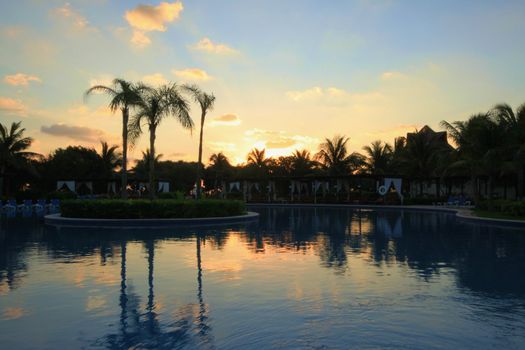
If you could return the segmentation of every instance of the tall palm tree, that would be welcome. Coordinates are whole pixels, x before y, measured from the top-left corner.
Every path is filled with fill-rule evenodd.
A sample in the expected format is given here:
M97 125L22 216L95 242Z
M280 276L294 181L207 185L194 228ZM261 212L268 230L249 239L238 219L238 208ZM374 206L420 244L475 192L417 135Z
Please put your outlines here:
M86 98L95 93L104 93L110 97L109 108L114 113L118 110L120 110L122 115L122 156L121 179L121 188L122 198L127 198L127 163L128 141L133 145L134 137L129 132L129 123L130 109L135 106L137 106L140 101L140 95L136 87L133 83L120 79L114 79L111 86L96 85L87 90L84 94Z
M316 155L316 159L321 162L322 166L332 175L342 175L357 170L364 162L364 158L360 153L354 152L348 155L347 145L349 138L342 136L336 136L332 139L326 138L320 146L320 150Z
M387 172L391 162L393 155L393 150L391 145L385 142L384 145L380 140L376 140L369 145L363 147L363 149L367 155L366 163L364 168L370 173L376 175L383 175Z
M497 104L490 112L497 121L503 132L507 135L506 150L506 154L510 155L508 161L509 167L517 176L517 197L522 198L525 193L524 189L525 173L525 103L517 108L515 112L513 110L508 104Z
M198 87L195 85L184 85L183 88L186 91L190 93L194 101L199 104L201 109L200 130L199 140L198 161L197 179L196 194L196 199L200 199L201 193L201 184L203 164L202 163L203 133L205 120L207 113L213 109L215 101L215 96L212 94L208 94L204 92Z
M120 151L119 153L118 150L119 147L115 145L111 146L105 141L101 141L101 150L99 155L102 165L103 170L104 168L104 173L105 177L110 178L116 168L122 164Z
M8 167L19 168L24 165L27 160L31 158L39 155L35 153L26 151L31 145L34 140L30 137L24 137L25 128L21 128L21 122L13 122L9 128L0 123L0 198L3 194L4 184L4 178Z
M180 92L178 87L175 83L154 88L143 85L138 86L141 93L141 100L137 106L137 111L132 120L132 132L137 135L141 133L141 129L143 124L147 125L149 133L149 143L150 159L155 159L155 151L156 131L162 121L169 117L173 117L180 123L183 128L192 130L194 125L189 113L189 105ZM149 176L150 198L154 199L156 191L154 186L155 176L155 161L149 162Z
M270 162L270 158L266 158L265 149L260 150L256 148L253 148L249 153L247 157L247 160L248 164L253 165L259 168L264 168L268 166Z

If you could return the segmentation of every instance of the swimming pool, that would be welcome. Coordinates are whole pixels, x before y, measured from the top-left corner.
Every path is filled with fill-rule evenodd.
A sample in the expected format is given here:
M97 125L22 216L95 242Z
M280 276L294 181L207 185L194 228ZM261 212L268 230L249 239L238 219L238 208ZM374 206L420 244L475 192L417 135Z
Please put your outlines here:
M525 229L503 228L458 221L453 214L411 211L328 208L253 207L261 215L258 223L231 227L121 230L56 229L31 220L4 220L0 222L0 343L3 348L202 348L206 349L401 348L426 349L475 348L525 348Z

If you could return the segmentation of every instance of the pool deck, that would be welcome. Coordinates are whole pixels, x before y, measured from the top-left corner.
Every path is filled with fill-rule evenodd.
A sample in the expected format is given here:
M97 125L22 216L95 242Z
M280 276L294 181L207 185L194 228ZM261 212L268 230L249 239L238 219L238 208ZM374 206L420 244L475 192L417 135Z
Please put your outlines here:
M519 220L503 219L480 217L475 215L473 211L474 206L468 207L446 206L416 205L370 205L348 204L327 204L289 203L249 203L248 206L286 207L305 207L338 208L373 209L408 210L417 211L425 211L442 212L455 214L457 218L466 221L490 224L490 225L507 226L518 227L525 228L525 220Z

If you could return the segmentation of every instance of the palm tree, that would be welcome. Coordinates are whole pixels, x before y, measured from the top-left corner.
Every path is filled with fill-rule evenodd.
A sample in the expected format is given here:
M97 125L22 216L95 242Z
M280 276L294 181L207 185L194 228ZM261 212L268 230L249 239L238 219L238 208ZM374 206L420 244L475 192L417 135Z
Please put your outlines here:
M122 165L121 159L121 155L118 151L119 147L115 145L111 146L105 141L101 141L101 151L99 155L101 161L102 167L104 170L104 176L107 178L111 177L115 168Z
M151 153L149 149L144 150L146 151L142 151L142 160L138 161L144 163L144 167L147 171L150 167L150 163L152 158ZM155 166L156 168L160 161L160 160L163 156L163 154L157 154L154 160Z
M132 169L132 170L137 178L143 178L148 176L149 172L151 155L150 154L149 149L145 149L147 150L141 152L142 154L142 159L136 160L135 166ZM155 168L157 169L159 165L160 160L163 156L163 154L157 154L154 161L155 163Z
M86 98L95 93L103 93L110 96L109 108L113 113L120 109L122 116L122 157L121 180L121 184L122 198L127 198L127 163L128 141L133 145L134 137L129 132L129 122L130 108L136 106L140 101L140 97L139 92L133 83L120 79L114 79L111 87L100 85L93 86L84 93Z
M312 169L316 166L316 162L311 158L311 153L307 150L295 150L290 158L291 164L291 171L296 175L304 175L312 171Z
M217 188L218 182L223 179L227 172L229 172L232 168L229 159L221 152L210 155L209 161L210 163L207 169L215 174L215 188Z
M479 176L484 175L489 177L489 192L492 193L492 186L494 177L500 173L504 157L504 151L502 146L505 141L505 135L503 131L489 113L484 113L471 116L467 121L458 121L451 123L442 120L441 125L447 130L457 146L457 160L448 167L449 170L462 169L466 170L470 173L473 189L476 201L480 195L476 184L476 180Z
M357 170L364 162L364 157L360 154L356 152L348 155L347 146L348 138L344 136L336 136L332 139L326 138L324 142L320 145L320 149L315 158L320 161L323 167L332 175L342 175Z
M517 108L516 112L507 104L499 104L492 108L490 113L497 121L502 130L508 137L506 144L507 148L505 153L511 155L511 156L508 162L510 168L517 176L517 197L521 199L524 195L525 165L525 104L523 104Z
M376 140L369 145L363 147L363 149L367 155L367 159L366 161L365 168L370 174L379 175L384 175L388 171L393 155L393 150L391 145L387 143L383 144L380 140Z
M215 101L215 96L212 94L208 94L204 92L198 87L195 85L184 85L183 88L186 91L190 93L195 102L199 104L201 109L200 131L199 140L198 162L196 194L196 199L200 199L201 193L201 188L202 170L203 166L202 161L203 134L204 124L207 113L213 109Z
M137 111L132 120L132 132L137 135L141 133L142 124L148 125L149 134L149 143L150 159L155 159L155 149L156 131L162 121L168 117L172 116L186 129L192 130L194 126L193 122L189 114L189 108L188 104L179 91L179 87L175 84L171 84L154 88L143 85L138 86L141 93L141 100L137 106ZM155 176L155 161L149 162L149 176L150 198L154 199L156 190L154 186Z
M253 165L259 168L264 168L268 166L270 162L270 158L266 158L265 151L265 149L260 150L256 148L255 148L250 151L250 152L247 157L247 160L248 164Z
M25 128L21 128L21 122L13 122L9 128L0 123L0 198L3 194L4 184L4 178L8 167L19 168L29 159L39 155L35 153L26 151L31 145L34 140L30 137L24 137Z
M212 154L209 159L210 164L209 167L211 167L219 169L224 169L231 166L229 159L221 152L213 154Z

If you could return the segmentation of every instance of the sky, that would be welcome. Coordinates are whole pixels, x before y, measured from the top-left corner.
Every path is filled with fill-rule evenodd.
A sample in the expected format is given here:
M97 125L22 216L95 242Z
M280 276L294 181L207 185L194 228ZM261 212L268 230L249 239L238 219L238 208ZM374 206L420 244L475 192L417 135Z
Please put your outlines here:
M68 2L51 0L0 0L0 123L22 122L28 135L34 138L33 151L48 155L54 148L75 145L99 148L100 140L120 145L121 117L107 110L108 97L98 94L84 101L83 92L95 84L109 84L115 77L157 85L169 82L198 84L202 89L217 96L215 107L206 120L204 157L221 150L235 163L242 163L252 147L265 148L268 156L280 156L305 148L315 152L324 138L342 135L349 137L350 151L360 151L363 146L377 139L392 143L395 138L427 124L438 131L440 120L462 120L475 113L486 111L497 103L506 102L515 108L525 101L525 25L525 1L390 0L300 1L187 0L171 2L151 1L72 0ZM197 160L198 130L190 133L171 119L165 120L158 131L156 147L165 160ZM131 153L131 158L140 158L147 145L147 135L143 135ZM197 123L201 116L198 106L193 104L191 113Z

